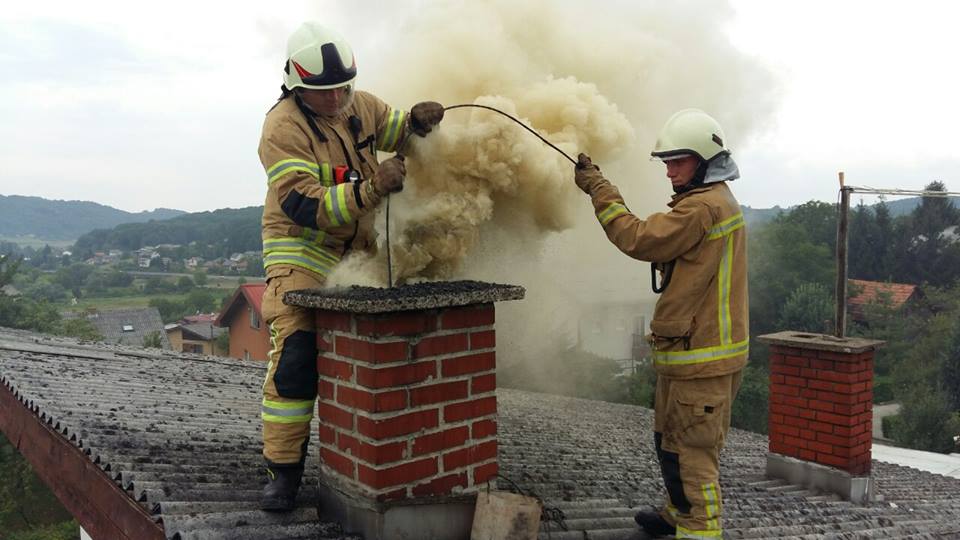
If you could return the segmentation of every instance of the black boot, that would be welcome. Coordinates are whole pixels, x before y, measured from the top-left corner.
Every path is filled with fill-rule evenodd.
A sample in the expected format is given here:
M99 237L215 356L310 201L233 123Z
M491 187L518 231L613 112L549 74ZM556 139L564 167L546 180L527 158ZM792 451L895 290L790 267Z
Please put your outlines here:
M664 536L671 536L676 534L676 527L669 524L658 512L650 511L641 511L635 515L635 522L648 534L655 537Z
M294 510L296 497L300 484L304 468L298 465L287 466L267 465L268 483L264 488L261 500L261 509L265 511L288 512Z

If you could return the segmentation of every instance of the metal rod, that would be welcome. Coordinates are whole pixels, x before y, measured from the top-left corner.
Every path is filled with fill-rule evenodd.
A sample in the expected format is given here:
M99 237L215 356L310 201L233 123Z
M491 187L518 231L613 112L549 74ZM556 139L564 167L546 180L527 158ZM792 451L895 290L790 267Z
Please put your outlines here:
M388 278L388 287L393 289L392 268L390 233L390 193L387 194L386 209L386 254Z
M844 185L844 173L839 171L840 195L836 250L837 258L836 305L835 330L836 337L845 337L846 327L846 295L847 283L848 213L851 188Z
M863 186L847 186L851 192L873 194L901 195L906 196L939 197L960 196L960 192L937 191L919 190L915 190L892 188L874 188Z

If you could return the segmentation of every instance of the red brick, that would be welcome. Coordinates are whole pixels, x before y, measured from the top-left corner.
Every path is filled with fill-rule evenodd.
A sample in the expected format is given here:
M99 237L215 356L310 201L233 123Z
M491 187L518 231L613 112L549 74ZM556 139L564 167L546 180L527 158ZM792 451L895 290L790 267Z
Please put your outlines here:
M318 380L318 397L321 399L325 399L330 400L334 399L335 393L335 386L332 382L322 379Z
M834 404L830 402L822 400L811 400L809 403L809 409L817 411L830 412L830 413L834 412Z
M351 364L335 360L320 355L317 362L317 367L319 374L324 376L342 380L352 380L353 368Z
M814 461L816 458L816 453L812 451L804 449L800 449L798 454L800 459L810 461Z
M418 485L412 488L412 494L416 497L424 497L444 495L451 493L454 487L467 487L468 481L466 471L461 473L449 475L444 477L438 478L426 483Z
M350 431L354 428L353 423L354 416L352 412L341 409L327 402L318 402L317 414L321 420Z
M381 420L373 420L360 415L357 419L357 430L363 435L378 440L414 433L426 429L436 428L439 423L439 411L435 408L401 415Z
M799 356L792 356L792 355L785 358L784 362L787 366L791 366L799 368L809 367L810 363L808 358L803 357Z
M819 376L820 372L819 370L810 368L804 368L800 370L800 376L809 379L820 379L821 377Z
M856 383L859 375L852 373L844 373L832 371L821 371L818 378L822 380L846 384Z
M444 422L454 422L462 420L484 416L496 413L497 407L496 396L491 396L470 401L446 405L444 408Z
M471 395L474 395L489 392L496 390L496 374L494 373L473 377L471 381Z
M788 445L792 446L798 449L806 448L807 441L803 440L798 437L794 437L784 436L784 443Z
M799 396L799 388L794 386L790 386L783 384L771 384L770 389L770 394L778 394L784 396Z
M837 372L848 373L855 373L859 372L862 368L855 363L837 362L835 364L835 369Z
M336 430L329 426L321 423L318 430L319 439L321 443L326 444L334 445L336 442Z
M781 347L771 346L770 348L769 361L771 365L777 363L781 363L785 357L786 352L784 352L785 349Z
M427 337L412 346L412 350L413 358L421 358L442 355L450 355L467 350L469 347L468 333L459 333L455 334Z
M774 414L770 413L768 417L770 425L774 425L781 424L783 423L784 417L782 414Z
M806 408L808 404L808 400L806 399L795 397L787 396L783 399L785 404L801 408Z
M342 475L351 479L355 479L354 466L354 461L348 457L344 456L325 447L320 447L320 453L321 461L328 466Z
M842 353L830 351L820 351L818 354L818 358L828 360L846 363L855 362L859 361L859 354Z
M781 394L772 391L772 388L770 391L770 395L769 399L770 403L775 404L783 404L785 397Z
M410 401L411 407L444 402L450 402L464 399L468 397L468 380L447 382L414 388L410 389Z
M491 330L486 331L474 332L470 333L470 349L473 350L495 348L496 344L495 331Z
M807 380L800 377L786 376L785 379L785 384L793 386L802 387L807 386Z
M382 342L373 342L358 340L344 336L336 336L335 351L338 356L350 358L356 360L373 363L387 363L408 360L408 343L404 341Z
M378 495L377 494L376 500L379 502L386 502L390 501L401 500L407 498L407 488L405 487L399 489Z
M809 380L809 387L814 389L826 391L834 391L834 383L829 381L819 380Z
M873 372L865 370L860 372L857 376L857 382L872 381L873 379Z
M495 368L496 363L495 358L495 353L491 352L487 352L455 358L451 358L443 360L442 367L442 377L449 377L491 370Z
M469 439L469 428L465 426L455 428L436 433L432 433L427 435L423 435L414 439L412 452L414 456L435 452L461 446Z
M478 485L486 482L494 478L498 472L498 463L494 462L478 466L474 469L473 476L474 485Z
M342 451L354 456L366 462L377 465L399 461L404 458L404 454L407 447L406 441L377 445L364 442L344 433L340 433L338 437L338 448Z
M769 446L769 451L780 454L789 456L798 457L799 455L800 449L796 447L786 444L782 442L772 441L771 439Z
M798 416L808 420L815 419L816 411L812 409L807 408L805 409L800 409Z
M315 320L318 329L348 332L352 332L352 317L350 313L322 310L317 310Z
M850 437L855 436L855 428L848 426L843 426L835 425L833 428L833 434L843 437Z
M370 388L384 388L401 386L425 381L436 376L436 361L431 360L384 368L371 368L363 366L357 366L357 383Z
M816 440L816 432L810 429L801 429L799 435L802 439L807 440Z
M788 417L784 419L784 424L788 426L793 426L799 428L804 428L808 427L808 421L803 419L792 417Z
M785 436L798 437L800 436L800 432L798 427L793 426L789 425L774 425L769 427L770 434L776 434Z
M790 416L799 417L801 409L794 406L773 403L769 407L769 412L774 413L781 414L785 416Z
M476 439L483 439L495 435L497 432L497 423L493 420L480 420L472 424L471 438Z
M380 337L417 335L435 331L436 327L436 315L432 312L400 312L386 315L364 316L358 316L356 333L361 336Z
M330 342L327 338L332 336L326 333L318 332L317 337L316 344L317 342L317 348L320 353L328 352L332 352L332 348Z
M810 360L810 367L819 370L824 370L833 371L835 366L834 362L829 360L825 360L817 358Z
M389 412L406 408L406 391L402 390L374 393L359 389L352 388L340 385L337 395L337 402L348 407L355 407L370 412Z
M808 399L816 399L819 391L809 388L800 388L800 397Z
M769 381L771 385L781 385L785 383L785 377L783 374L771 373Z
M807 441L807 449L812 450L819 453L825 453L832 454L834 449L832 445L828 444L818 441Z
M770 374L777 374L785 376L801 376L801 368L796 367L792 366L788 366L784 364L778 364L770 366Z
M443 456L443 463L444 471L450 471L476 463L496 458L497 454L497 441L488 441L475 446L457 450L448 453Z
M822 433L830 434L835 432L836 427L832 424L821 422L811 421L808 427L813 430Z
M432 457L379 470L367 466L362 463L358 464L358 480L363 483L376 489L382 489L388 487L409 483L435 475L439 471L436 457Z
M842 426L849 425L850 421L849 417L838 415L826 412L817 412L817 420L820 421Z
M479 306L469 306L447 309L441 313L441 328L445 330L485 326L492 326L495 322L495 313L493 304L483 304Z
M850 438L833 435L823 433L817 434L817 441L832 445L834 446L847 448L853 446L853 442Z

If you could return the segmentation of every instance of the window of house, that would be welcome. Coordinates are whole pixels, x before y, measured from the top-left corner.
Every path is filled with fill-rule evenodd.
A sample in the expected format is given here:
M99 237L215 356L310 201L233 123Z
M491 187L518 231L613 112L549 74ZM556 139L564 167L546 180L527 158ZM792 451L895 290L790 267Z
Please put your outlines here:
M123 325L122 327L122 331L125 332L132 332L134 331L134 327L131 325Z
M183 346L184 352L194 353L199 354L203 354L203 346L199 344L184 344Z
M252 328L259 329L260 327L260 320L256 310L251 307L249 308L250 320L250 325Z
M244 360L248 360L247 361L251 360L251 356L249 352L250 351L245 350L244 353Z

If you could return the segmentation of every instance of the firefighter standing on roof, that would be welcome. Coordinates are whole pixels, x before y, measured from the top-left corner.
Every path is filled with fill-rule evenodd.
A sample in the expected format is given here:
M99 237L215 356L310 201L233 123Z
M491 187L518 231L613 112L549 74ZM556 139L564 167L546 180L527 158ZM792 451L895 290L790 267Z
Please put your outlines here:
M317 334L310 310L284 305L281 298L286 291L322 287L327 275L349 251L374 249L373 211L387 194L402 189L405 172L402 157L395 156L378 165L377 151L396 152L410 132L423 136L443 118L443 106L434 102L418 103L408 112L390 107L372 94L355 90L356 65L351 47L337 33L316 23L305 23L289 37L281 98L266 116L258 152L266 173L268 186L262 221L263 252L267 283L263 299L263 316L271 331L271 348L262 401L263 439L268 478L261 502L263 510L286 511L293 509L303 470L317 390Z
M663 127L652 155L665 162L675 194L669 204L671 210L641 219L629 212L617 188L608 181L583 153L575 170L576 184L591 197L597 217L611 242L630 257L650 262L655 292L661 293L649 329L657 380L655 404L655 445L667 493L667 500L658 512L639 512L634 519L646 532L655 536L674 535L678 538L714 539L722 537L719 455L731 422L730 412L748 356L747 250L743 214L727 183L739 177L739 171L724 143L724 134L716 121L700 110L688 109L675 113Z

